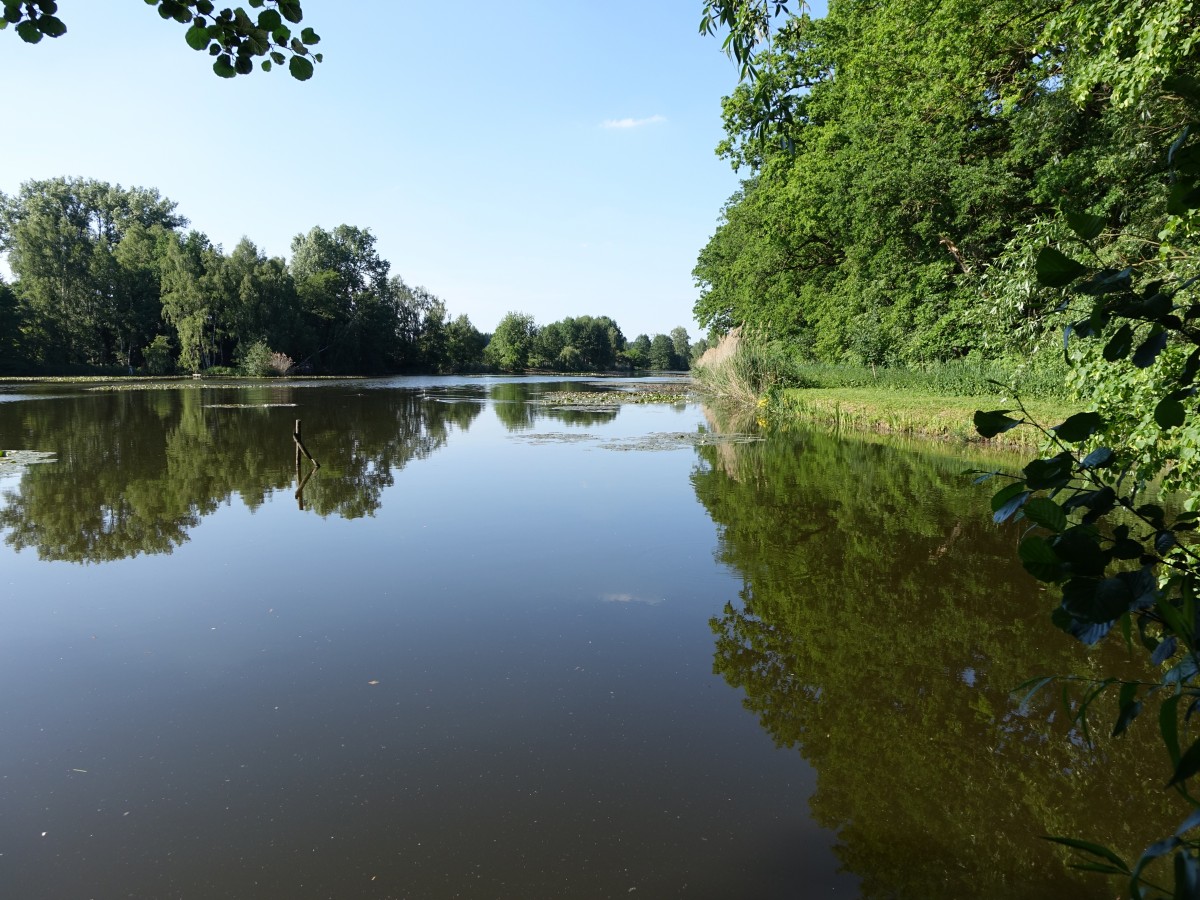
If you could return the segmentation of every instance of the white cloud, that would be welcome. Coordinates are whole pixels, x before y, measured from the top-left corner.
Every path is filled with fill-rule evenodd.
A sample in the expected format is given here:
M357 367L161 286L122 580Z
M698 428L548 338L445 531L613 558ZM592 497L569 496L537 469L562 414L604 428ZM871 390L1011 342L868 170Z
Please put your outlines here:
M629 129L667 121L665 116L659 115L655 115L641 119L629 118L604 120L602 127L609 129Z

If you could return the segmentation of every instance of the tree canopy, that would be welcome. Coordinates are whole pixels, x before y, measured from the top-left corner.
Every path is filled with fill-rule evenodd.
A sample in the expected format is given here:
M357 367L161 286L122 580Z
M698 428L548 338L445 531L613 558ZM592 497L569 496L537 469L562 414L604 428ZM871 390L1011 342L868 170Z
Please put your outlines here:
M1144 136L1181 125L1179 101L1140 75L1125 73L1146 23L1122 44L1108 69L1092 43L1114 40L1095 5L1014 2L925 3L919 0L882 4L834 1L826 18L782 16L766 41L741 34L726 45L746 64L748 78L723 102L726 137L717 151L748 176L723 211L716 233L701 253L694 272L702 292L694 310L701 324L721 332L742 324L784 339L806 356L825 361L910 364L968 355L1026 357L1060 326L1056 319L1035 314L1026 263L1055 232L1059 206L1081 197L1109 228L1121 227L1124 241L1153 246L1162 217L1162 148ZM767 4L714 2L705 8L708 25L757 23L760 32L771 21ZM1182 7L1160 2L1151 11L1179 33L1189 20ZM1140 70L1165 64L1158 58L1141 62Z

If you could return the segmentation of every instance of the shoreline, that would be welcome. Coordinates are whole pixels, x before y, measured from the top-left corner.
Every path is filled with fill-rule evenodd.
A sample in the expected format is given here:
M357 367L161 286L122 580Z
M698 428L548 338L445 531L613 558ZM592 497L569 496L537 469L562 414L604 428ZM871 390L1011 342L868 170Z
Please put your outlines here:
M817 425L836 431L843 429L865 432L906 436L974 448L991 448L1015 450L1036 450L1042 443L1041 433L1032 427L1016 428L990 439L981 438L974 429L973 416L976 410L1015 409L1017 405L1012 399L1001 396L951 396L858 388L788 388L760 399L756 413L760 426L783 429L793 424ZM1061 421L1074 410L1063 403L1054 401L1029 401L1024 406L1035 420L1046 424Z

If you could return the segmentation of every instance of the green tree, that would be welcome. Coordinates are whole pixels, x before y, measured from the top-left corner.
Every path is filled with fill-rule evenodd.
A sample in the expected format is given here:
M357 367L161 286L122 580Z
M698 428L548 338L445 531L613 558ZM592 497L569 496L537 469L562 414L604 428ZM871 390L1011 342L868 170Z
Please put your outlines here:
M447 349L446 356L448 369L452 372L463 372L477 370L483 365L483 354L487 342L485 337L471 322L468 316L461 314L446 324Z
M294 348L303 339L299 300L294 282L283 259L266 257L250 239L244 237L230 254L227 264L228 280L231 293L229 300L229 329L235 343L234 356L240 356L248 346L261 342L273 347Z
M625 349L625 339L618 324L608 316L595 317L587 315L578 317L569 317L542 327L538 331L533 345L531 365L563 371L607 371L615 368Z
M632 368L646 368L650 366L651 339L645 334L640 334L626 347L626 356Z
M340 224L330 232L317 226L293 239L290 267L310 336L310 347L305 359L329 371L348 372L373 372L394 371L401 358L401 343L399 311L402 283L388 280L390 264L378 255L375 238L369 230Z
M24 183L17 194L0 202L0 248L7 250L9 266L18 279L16 290L21 302L30 351L38 362L53 365L132 365L133 350L151 335L156 321L153 276L160 233L182 227L187 221L175 213L175 203L161 197L155 189L127 188L93 180L56 178Z
M673 350L675 358L674 363L676 368L686 369L690 367L691 351L689 335L684 327L678 326L670 332Z
M15 373L26 366L23 336L21 332L21 316L18 308L17 297L11 287L0 278L0 371L6 374Z
M169 340L165 335L159 334L142 350L145 370L147 374L156 376L170 374L174 369L174 356Z
M509 312L501 320L484 350L484 361L489 366L509 372L522 371L528 368L538 330L532 316L517 312Z
M184 39L190 47L214 57L213 70L219 76L228 78L252 73L256 59L262 58L259 66L265 71L287 62L290 75L299 80L306 80L313 75L313 63L322 62L322 54L310 51L321 39L312 28L305 27L294 33L290 25L301 25L303 17L300 0L250 0L249 7L260 10L254 17L242 7L217 9L212 0L147 0L148 5L156 6L160 16L189 26ZM57 15L59 3L54 0L4 0L0 31L11 24L19 37L29 43L38 43L44 37L59 38L67 32L67 26Z
M221 354L222 343L228 334L225 312L229 295L225 278L226 260L219 247L213 246L205 235L192 230L187 236L170 241L162 261L162 311L164 320L175 328L179 350L178 367L185 372L199 372L211 366L226 363Z
M662 370L667 370L675 368L676 364L674 349L670 338L663 334L656 334L651 341L648 363L650 368Z

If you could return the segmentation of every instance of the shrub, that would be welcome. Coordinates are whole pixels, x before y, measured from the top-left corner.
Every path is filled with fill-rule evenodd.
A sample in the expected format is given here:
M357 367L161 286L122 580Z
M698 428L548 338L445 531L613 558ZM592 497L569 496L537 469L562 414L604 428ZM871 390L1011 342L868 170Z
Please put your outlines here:
M143 349L142 353L144 361L144 367L147 374L154 376L166 375L172 373L174 369L173 355L168 337L161 335L157 335L152 342Z
M243 352L240 364L240 374L250 377L267 377L278 374L273 365L273 353L264 341L260 340L249 347Z

